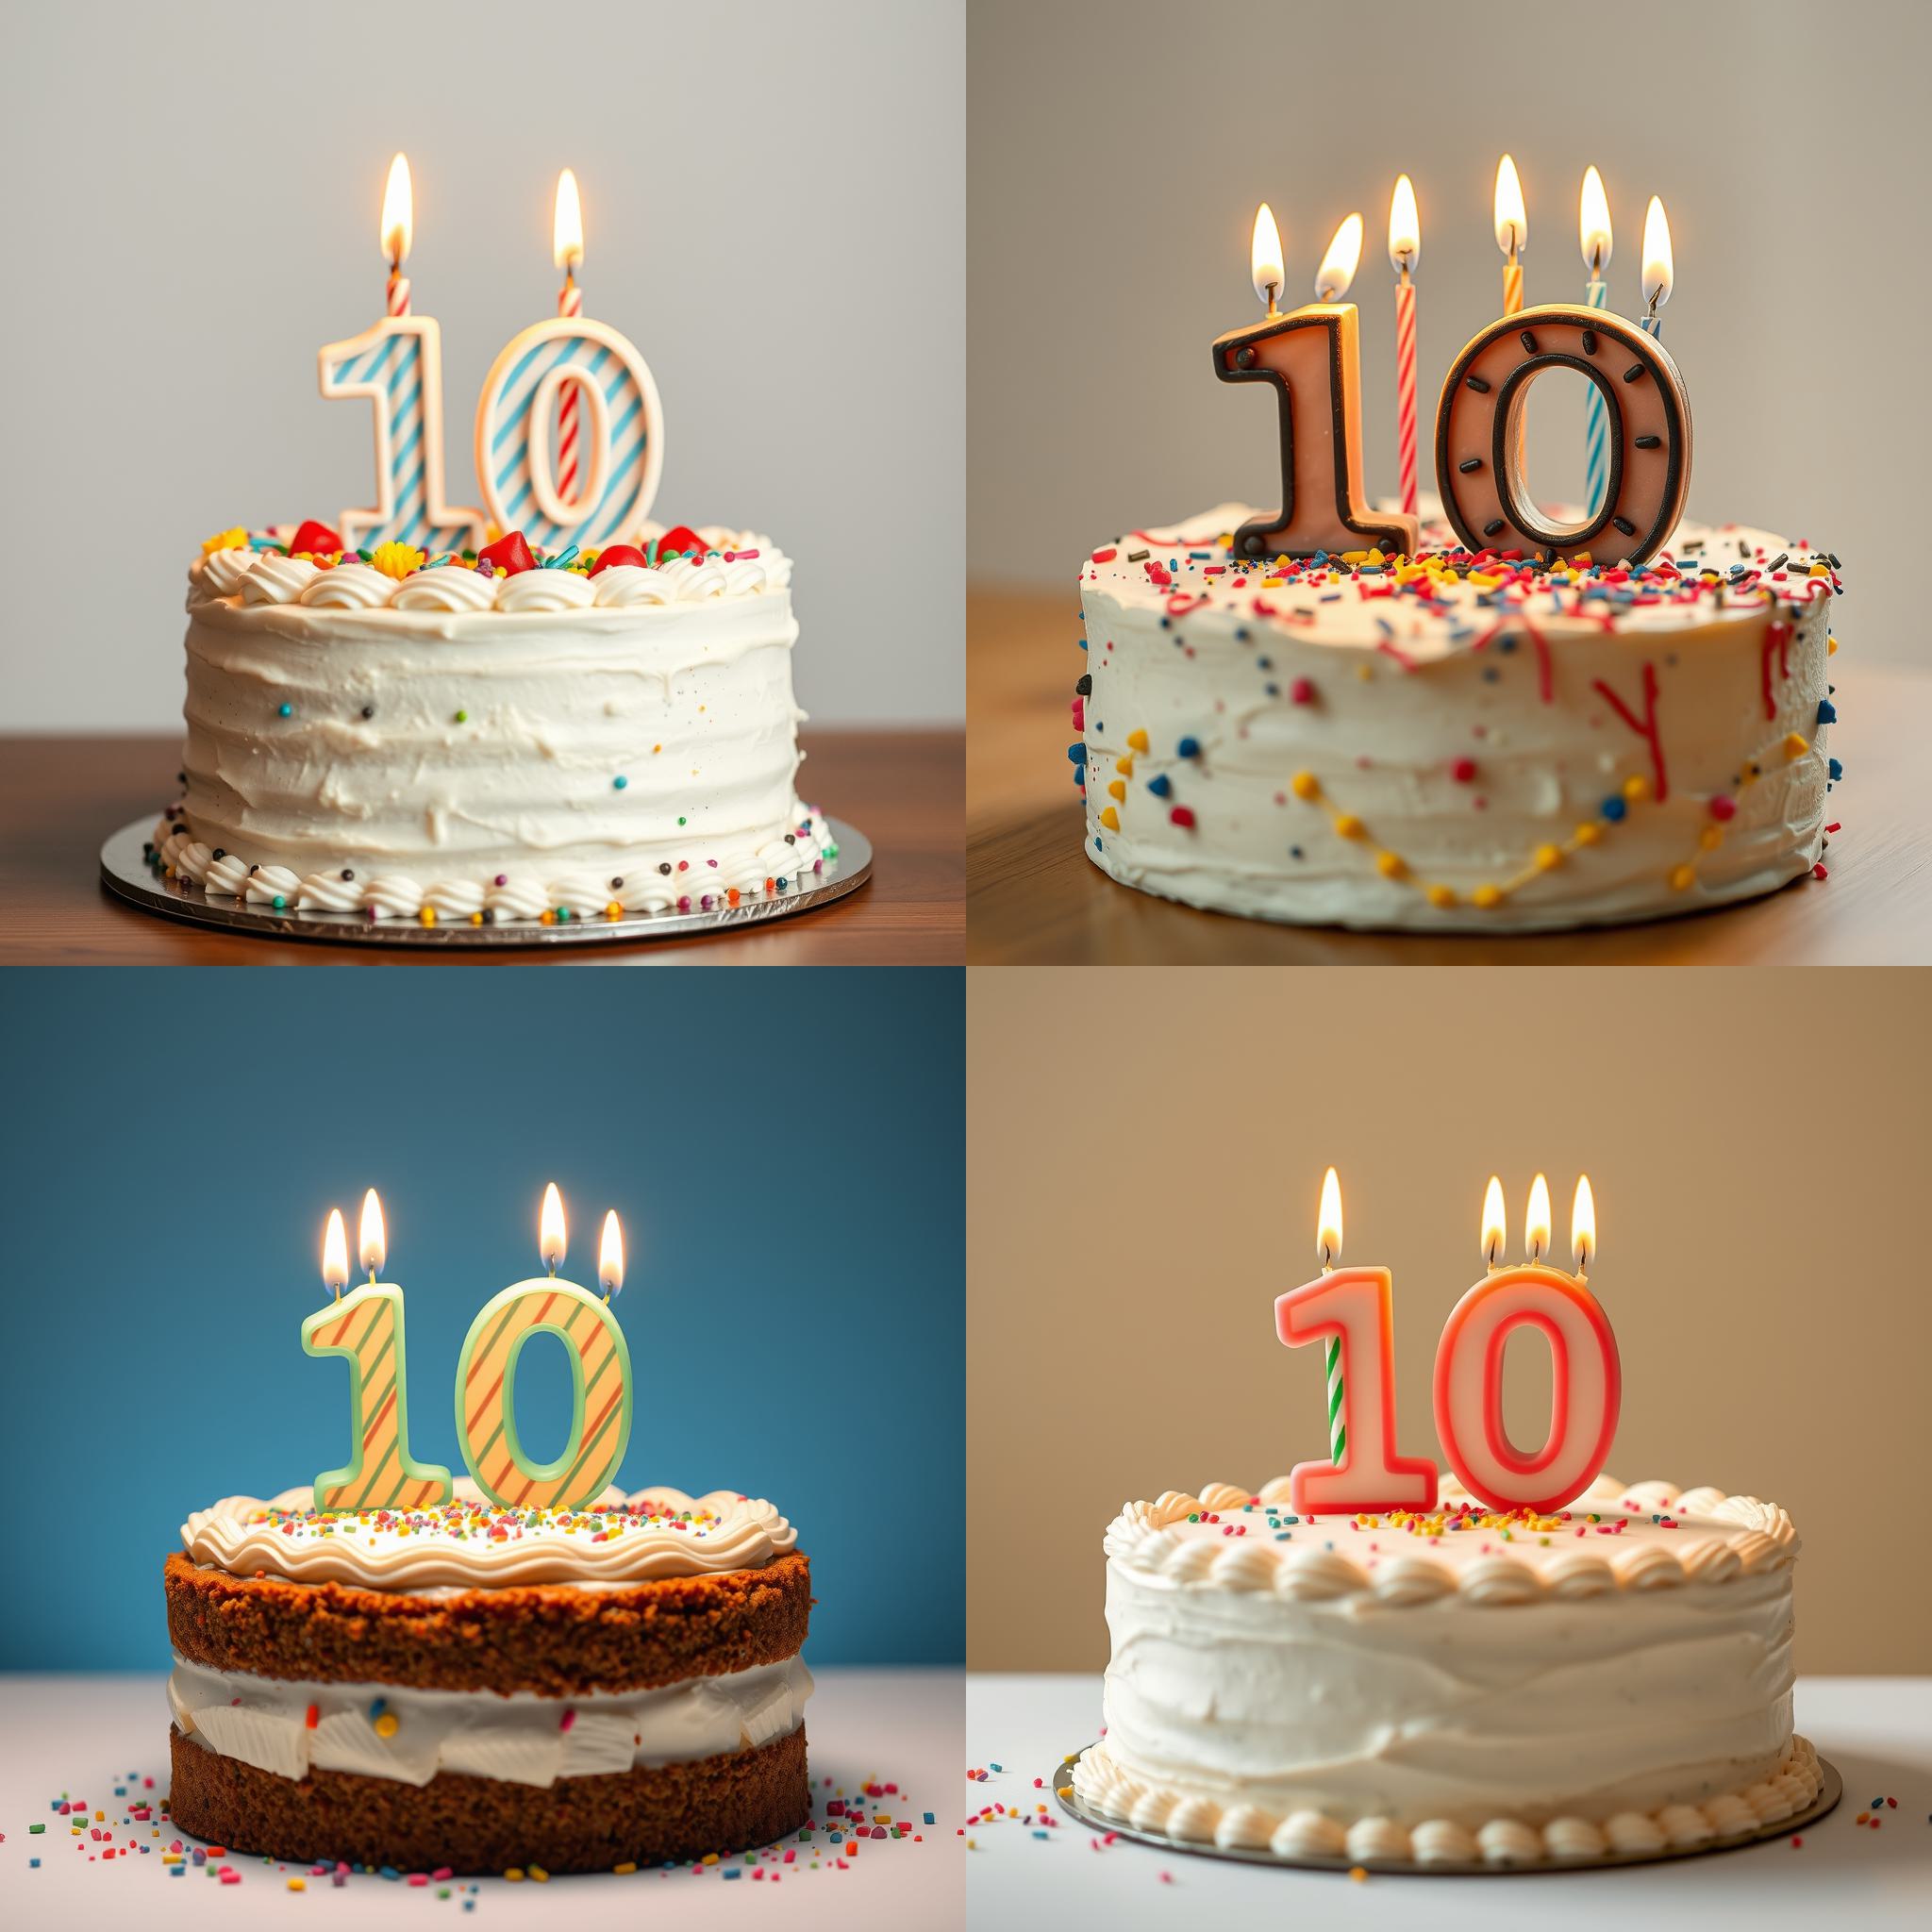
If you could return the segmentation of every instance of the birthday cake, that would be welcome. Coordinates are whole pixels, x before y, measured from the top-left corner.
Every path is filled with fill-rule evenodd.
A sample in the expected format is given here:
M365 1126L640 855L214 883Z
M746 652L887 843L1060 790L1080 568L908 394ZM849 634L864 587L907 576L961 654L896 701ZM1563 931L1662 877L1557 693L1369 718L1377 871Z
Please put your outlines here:
M1773 891L1807 873L1821 878L1840 763L1829 755L1831 608L1841 584L1836 557L1757 530L1684 524L1648 563L1607 566L1522 551L1471 550L1429 505L1413 557L1374 549L1257 561L1233 541L1259 514L1230 504L1170 528L1135 532L1094 552L1080 572L1087 657L1074 703L1075 776L1085 787L1088 857L1116 881L1197 907L1289 923L1429 931L1530 931L1634 921L1710 908Z
M443 1507L317 1513L308 1488L268 1500L233 1497L192 1516L163 1573L172 1645L172 1816L182 1828L224 1845L280 1858L458 1872L607 1870L760 1845L798 1828L809 1814L803 1711L812 1681L800 1657L811 1604L809 1568L792 1528L769 1503L723 1492L693 1498L668 1490L606 1494L577 1510L496 1507L461 1480Z
M672 908L703 911L792 891L823 871L837 848L818 813L799 802L790 558L755 533L644 526L637 542L545 555L513 533L476 552L435 557L395 541L360 554L319 524L213 538L189 571L184 788L152 835L150 864L181 885L264 909L477 923L601 918Z
M1712 1844L1801 1812L1822 1788L1815 1752L1792 1728L1792 1580L1798 1541L1785 1511L1751 1497L1601 1477L1570 1507L1547 1514L1491 1511L1448 1475L1432 1510L1374 1515L1296 1516L1286 1477L1255 1491L1224 1484L1126 1506L1106 1531L1107 1616L1113 1644L1105 1680L1105 1737L1074 1768L1073 1790L1092 1813L1186 1841L1360 1861L1534 1863Z

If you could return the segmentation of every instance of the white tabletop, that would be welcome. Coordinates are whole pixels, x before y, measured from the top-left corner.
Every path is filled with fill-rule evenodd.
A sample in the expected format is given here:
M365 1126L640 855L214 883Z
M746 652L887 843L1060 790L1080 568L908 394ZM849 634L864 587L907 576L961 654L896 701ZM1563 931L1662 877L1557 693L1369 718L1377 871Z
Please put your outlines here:
M1059 1810L1050 1787L1061 1758L1098 1736L1100 1702L1097 1677L974 1674L967 1678L968 1764L989 1774L970 1788L967 1813L1004 1804L1022 1817L968 1824L969 1924L1006 1929L1105 1924L1114 1932L1244 1924L1455 1928L1631 1926L1633 1911L1658 1925L1699 1923L1814 1928L1835 1923L1866 1928L1926 1924L1932 1879L1932 1679L1817 1678L1799 1682L1796 1725L1844 1775L1845 1801L1793 1846L1789 1836L1739 1851L1609 1872L1452 1877L1373 1876L1359 1883L1340 1874L1264 1868L1158 1851L1120 1839L1112 1846ZM1897 1799L1876 1830L1854 1823L1874 1797ZM1044 1825L1034 1809L1043 1800L1058 1824Z
M206 1929L235 1892L246 1901L245 1923L320 1912L358 1927L396 1925L633 1925L675 1901L678 1930L746 1924L846 1931L858 1925L958 1927L963 1923L960 1790L964 1754L960 1673L955 1670L820 1670L807 1716L816 1819L831 1795L860 1796L865 1783L896 1783L900 1792L871 1807L912 1822L913 1837L870 1840L841 1866L823 1829L814 1835L815 1855L797 1844L793 1862L553 1877L545 1884L490 1878L415 1887L355 1874L339 1891L300 1865L283 1866L239 1855L227 1860L242 1881L225 1887L203 1866L172 1877L159 1854L178 1838L190 1849L198 1842L165 1822L125 1824L130 1806L166 1793L168 1713L162 1676L0 1676L0 1923L23 1932L114 1924ZM105 1810L112 1845L148 1845L149 1851L105 1861L92 1837L94 1810ZM88 1802L87 1828L78 1840L49 1804L64 1791ZM291 1875L305 1879L301 1895L288 1890Z

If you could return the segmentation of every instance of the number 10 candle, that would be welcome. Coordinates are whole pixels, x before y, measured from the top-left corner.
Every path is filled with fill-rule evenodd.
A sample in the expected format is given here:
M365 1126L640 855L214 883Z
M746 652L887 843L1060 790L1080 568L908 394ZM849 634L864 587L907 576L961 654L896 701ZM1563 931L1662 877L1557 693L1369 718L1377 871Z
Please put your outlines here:
M303 1349L314 1357L340 1356L349 1362L352 1453L346 1467L319 1474L313 1486L314 1507L319 1510L351 1511L384 1508L424 1508L446 1503L452 1494L449 1470L441 1465L416 1462L408 1451L403 1290L376 1279L385 1260L386 1237L379 1201L373 1188L364 1195L358 1249L369 1283L343 1297L348 1273L341 1214L331 1209L325 1241L324 1276L336 1297L332 1305L304 1320L301 1332Z

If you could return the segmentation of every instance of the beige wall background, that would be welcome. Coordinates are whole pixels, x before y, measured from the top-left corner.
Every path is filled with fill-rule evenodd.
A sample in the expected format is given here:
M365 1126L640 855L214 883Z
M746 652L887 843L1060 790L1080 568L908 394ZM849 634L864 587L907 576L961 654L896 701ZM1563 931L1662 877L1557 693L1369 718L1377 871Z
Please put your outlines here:
M1321 1351L1285 1349L1273 1338L1273 1296L1310 1277L1322 1170L1341 1172L1349 1258L1393 1269L1400 1449L1440 1457L1428 1398L1436 1341L1450 1308L1478 1275L1481 1191L1492 1168L1505 1179L1516 1253L1532 1174L1550 1175L1562 1243L1575 1173L1592 1176L1602 1244L1591 1279L1617 1329L1625 1382L1611 1474L1721 1485L1784 1503L1805 1539L1798 1581L1798 1666L1815 1674L1932 1670L1932 1545L1924 1531L1932 1298L1927 1287L1924 1169L1932 1137L1926 977L1908 973L1552 971L1511 974L1447 969L1307 975L1255 971L981 972L969 974L969 1667L1099 1672L1106 1660L1101 1532L1124 1501L1219 1480L1259 1483L1323 1451ZM1508 1422L1520 1441L1539 1441L1548 1415L1547 1351L1511 1348Z
M976 579L1070 586L1078 558L1109 536L1228 501L1274 502L1278 476L1274 406L1212 379L1210 340L1259 313L1247 278L1253 206L1268 198L1283 226L1290 297L1305 302L1329 236L1351 209L1364 214L1368 239L1352 299L1360 302L1367 483L1372 494L1395 491L1393 273L1385 255L1389 194L1399 171L1415 178L1424 230L1418 279L1419 398L1425 431L1451 356L1500 310L1501 259L1491 234L1492 180L1501 151L1516 156L1528 201L1527 300L1581 300L1586 277L1577 237L1578 190L1591 162L1605 175L1615 231L1609 306L1638 314L1643 211L1653 192L1665 198L1678 275L1663 334L1690 386L1696 428L1691 515L1753 524L1835 550L1854 591L1841 634L1862 655L1908 662L1920 655L1909 573L1880 574L1920 493L1925 406L1909 325L1932 296L1932 265L1900 203L1924 176L1924 73L1932 51L1932 9L1890 0L1622 0L1611 19L1571 8L1395 0L1342 9L1293 0L1228 0L1193 11L1154 0L1041 7L1036 0L974 0L969 18L969 381L972 399L969 570ZM1550 376L1530 407L1530 476L1539 492L1576 498L1583 474L1580 392Z

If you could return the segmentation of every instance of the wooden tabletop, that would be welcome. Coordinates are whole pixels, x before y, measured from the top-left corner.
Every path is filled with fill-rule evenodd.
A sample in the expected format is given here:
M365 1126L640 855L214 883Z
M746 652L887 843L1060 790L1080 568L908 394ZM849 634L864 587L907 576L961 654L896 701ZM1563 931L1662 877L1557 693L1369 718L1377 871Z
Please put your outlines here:
M99 850L108 835L134 819L152 820L175 791L179 737L0 737L0 812L8 827L0 870L0 964L607 964L959 965L964 958L963 868L960 847L962 742L957 731L808 733L811 797L868 836L875 848L873 876L855 892L821 909L715 937L558 947L418 950L339 942L271 941L164 920L109 897L99 884Z
M1918 964L1932 962L1932 790L1924 774L1932 730L1932 673L1859 663L1855 620L1838 661L1841 721L1832 727L1831 748L1848 773L1831 804L1843 830L1831 841L1826 882L1804 879L1775 894L1734 908L1636 925L1546 935L1420 937L1271 924L1185 908L1116 884L1085 858L1080 800L1067 758L1072 691L1083 666L1076 591L1058 593L975 591L968 602L967 889L970 964Z

